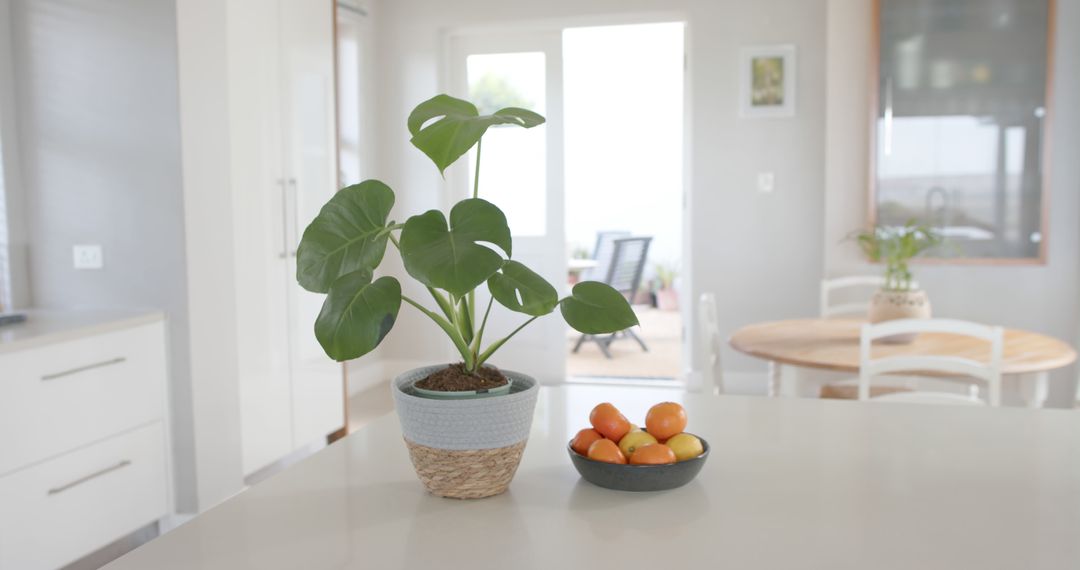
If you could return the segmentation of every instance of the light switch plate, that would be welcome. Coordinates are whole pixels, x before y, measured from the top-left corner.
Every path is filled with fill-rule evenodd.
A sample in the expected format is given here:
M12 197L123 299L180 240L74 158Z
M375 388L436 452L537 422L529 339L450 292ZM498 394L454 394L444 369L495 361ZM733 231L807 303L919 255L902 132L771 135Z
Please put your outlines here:
M773 172L759 172L757 176L757 188L759 192L767 194L773 192L775 187L775 176Z
M97 244L81 244L73 246L73 260L75 269L103 269L103 256L102 247Z

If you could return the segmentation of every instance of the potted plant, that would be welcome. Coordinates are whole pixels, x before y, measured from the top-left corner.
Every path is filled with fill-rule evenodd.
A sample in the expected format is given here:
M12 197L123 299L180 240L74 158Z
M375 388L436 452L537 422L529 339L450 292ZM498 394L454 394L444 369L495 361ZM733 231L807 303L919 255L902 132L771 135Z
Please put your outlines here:
M560 300L555 288L534 271L512 258L513 246L505 215L497 206L479 197L479 176L474 178L472 197L457 202L448 213L433 209L398 223L389 218L396 197L382 181L368 180L342 189L327 202L303 234L297 255L297 279L304 288L327 295L313 329L326 354L339 362L360 357L377 347L394 326L402 301L417 310L443 331L460 356L461 362L435 365L406 372L391 383L405 441L419 478L431 493L454 498L480 498L504 492L514 475L529 433L538 386L529 375L491 367L490 358L521 329L558 308L569 326L585 334L614 333L638 323L625 297L607 285L588 281L575 284L570 295ZM490 126L503 125L532 128L545 122L541 115L513 106L482 116L471 102L439 94L417 106L406 120L412 143L433 161L441 173L476 145L478 173L482 137ZM399 253L406 271L431 298L431 307L403 293L399 280L391 275L375 276L389 242ZM521 326L503 338L484 339L488 317L495 303L523 315ZM476 288L486 286L491 296L482 313L477 310Z
M885 262L885 283L873 297L870 305L868 317L872 323L905 318L931 318L931 305L926 292L913 286L912 274L909 265L910 260L941 243L941 235L927 226L916 224L913 220L902 226L878 226L872 229L858 232L853 237L871 262ZM915 335L898 335L884 340L895 342L911 342Z
M678 298L676 289L674 287L674 282L678 274L676 269L672 266L660 263L655 265L656 285L656 305L659 310L666 311L674 311L678 310Z

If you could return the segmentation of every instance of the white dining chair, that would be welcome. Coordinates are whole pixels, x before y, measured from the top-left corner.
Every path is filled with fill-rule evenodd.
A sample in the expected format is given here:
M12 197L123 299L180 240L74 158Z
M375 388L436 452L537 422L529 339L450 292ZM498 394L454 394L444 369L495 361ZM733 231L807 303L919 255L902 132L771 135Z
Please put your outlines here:
M864 293L869 292L871 295L887 283L883 276L855 275L821 280L819 294L819 316L824 319L840 317L866 317L869 312L870 302L868 296L859 301L850 301L860 289ZM858 379L855 375L844 378L833 378L822 384L820 390L820 397L830 399L857 399ZM888 385L874 385L872 391L874 397L900 392L910 392L916 380L913 376L904 378L892 378ZM835 301L838 296L849 301L837 303ZM918 283L912 282L912 286L918 288Z
M702 374L702 385L708 387L716 394L724 394L724 387L721 363L721 354L723 342L720 332L716 299L714 293L704 293L699 296L698 309L699 337L701 341L701 347L705 362Z
M819 317L824 318L831 318L841 316L865 316L869 308L869 299L863 301L832 304L835 293L846 290L873 288L875 290L885 285L885 277L877 276L847 276L843 277L822 280L820 284L819 299ZM918 289L918 283L912 281L911 287Z
M878 396L871 399L871 384L874 378L881 375L899 372L936 372L971 377L986 383L988 390L988 403L992 406L1001 406L1003 328L996 326L991 326L954 319L903 319L863 325L860 337L860 367L858 399L880 401L982 405L983 401L975 397L956 394L912 391ZM986 362L955 356L919 355L903 355L872 359L873 342L882 338L911 333L942 333L968 336L987 341L990 345L990 359Z

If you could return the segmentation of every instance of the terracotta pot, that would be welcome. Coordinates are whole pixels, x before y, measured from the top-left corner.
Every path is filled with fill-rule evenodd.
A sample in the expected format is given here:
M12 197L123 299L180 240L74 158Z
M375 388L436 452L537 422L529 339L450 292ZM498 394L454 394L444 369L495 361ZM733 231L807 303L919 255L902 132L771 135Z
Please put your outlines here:
M657 309L664 311L678 311L678 298L676 290L673 288L664 288L656 292L657 304Z
M931 318L931 305L926 292L921 290L896 291L881 289L873 297L870 305L868 318L871 323L877 323L891 320L904 319L926 319ZM881 338L880 342L893 343L909 343L915 340L916 334L906 334Z

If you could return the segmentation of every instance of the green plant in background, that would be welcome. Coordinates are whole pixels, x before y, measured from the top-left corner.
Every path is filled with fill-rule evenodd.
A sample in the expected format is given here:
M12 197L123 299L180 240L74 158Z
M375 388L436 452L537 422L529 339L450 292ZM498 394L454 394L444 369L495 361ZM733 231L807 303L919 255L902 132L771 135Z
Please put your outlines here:
M655 264L654 270L660 290L671 289L678 274L677 270L674 266L662 263Z
M560 299L554 287L525 265L512 259L512 237L505 216L497 206L478 197L481 139L490 126L505 125L532 128L546 121L540 114L511 106L483 116L471 102L439 94L415 107L407 121L412 143L432 160L441 173L476 145L476 171L472 197L456 203L447 215L433 209L398 223L388 219L396 198L385 183L372 179L342 189L328 201L304 232L297 254L297 280L306 290L328 294L315 324L315 335L329 357L339 361L357 358L375 349L392 329L403 300L433 321L448 337L460 355L468 372L474 372L506 342L531 322L558 309L572 328L586 334L614 333L637 324L637 319L623 295L607 285L588 281L575 284L570 296ZM391 276L373 277L383 258L388 242L398 249L407 273L426 288L435 304L434 310L403 294L399 281ZM494 302L528 317L516 330L485 346L482 338ZM485 283L492 296L478 324L475 290Z
M590 251L584 247L579 245L575 245L572 250L570 255L571 259L590 259L591 255Z
M915 220L910 220L903 226L878 226L871 229L856 232L852 236L871 262L885 262L885 289L892 291L907 291L911 289L912 275L908 264L911 259L940 244L943 240L939 233L926 225L916 224Z
M495 113L497 109L510 108L529 108L533 106L533 102L525 98L504 76L491 72L483 74L470 88L469 98L481 113Z

